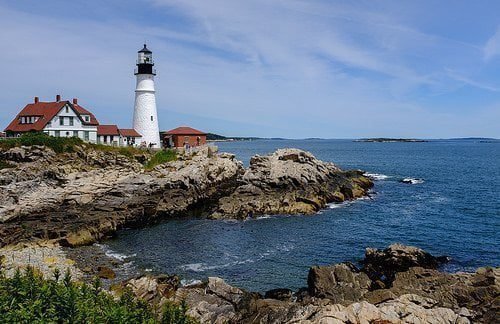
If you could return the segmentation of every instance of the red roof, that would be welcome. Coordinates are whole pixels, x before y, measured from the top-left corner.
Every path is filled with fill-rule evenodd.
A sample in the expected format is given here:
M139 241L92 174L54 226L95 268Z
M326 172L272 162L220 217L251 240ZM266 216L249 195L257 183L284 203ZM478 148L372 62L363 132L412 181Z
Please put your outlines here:
M165 134L170 135L205 135L207 134L203 132L186 126L182 126L171 130L165 133Z
M117 125L98 125L97 128L97 134L98 136L101 135L105 136L110 135L120 135Z
M96 126L94 125L99 125L99 123L94 115L90 112L78 104L72 104L78 114L83 115L89 115L90 117L90 121L88 122L87 123L84 119L83 122L86 125L91 125Z
M119 129L119 134L120 132L121 136L128 137L143 137L134 129Z
M42 131L49 121L56 115L67 102L68 101L63 101L59 102L44 102L32 103L25 106L21 111L7 127L4 131L19 132L38 131ZM32 124L22 124L18 118L22 116L36 116L40 117L38 121Z
M74 105L67 101L60 101L58 102L37 102L26 105L7 127L4 131L17 132L40 131L44 129L48 122L52 120L65 105L67 104L74 108L77 114L85 125L98 125L98 122L94 115L79 105ZM23 116L33 116L40 117L35 123L27 124L29 123L21 124L19 119ZM90 122L86 122L81 118L81 114L90 115Z

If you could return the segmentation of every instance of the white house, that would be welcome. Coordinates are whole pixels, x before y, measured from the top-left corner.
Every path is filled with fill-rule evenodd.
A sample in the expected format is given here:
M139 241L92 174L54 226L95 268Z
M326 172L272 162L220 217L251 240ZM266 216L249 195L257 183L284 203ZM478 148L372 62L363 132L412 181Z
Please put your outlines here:
M99 123L93 114L78 104L78 100L76 98L71 101L62 101L59 94L54 102L41 102L38 97L34 97L34 102L26 105L8 126L5 130L7 137L14 137L29 132L43 132L51 136L60 137L78 137L87 142L120 146L137 145L141 144L141 135L132 129L125 129L119 130L116 125L99 125Z

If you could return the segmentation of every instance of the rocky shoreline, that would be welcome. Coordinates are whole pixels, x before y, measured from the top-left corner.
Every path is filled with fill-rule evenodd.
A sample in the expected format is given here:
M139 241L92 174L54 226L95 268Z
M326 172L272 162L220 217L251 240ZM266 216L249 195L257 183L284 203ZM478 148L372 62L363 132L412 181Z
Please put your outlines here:
M436 257L416 247L394 244L383 250L367 248L360 268L349 262L337 264L311 267L308 275L307 286L296 291L285 288L271 290L264 293L250 292L230 285L221 278L211 277L201 283L183 286L179 277L175 275L153 275L142 274L126 279L115 275L126 262L103 256L98 247L61 248L56 242L44 242L17 245L0 249L2 267L12 275L15 269L30 266L37 267L45 276L51 276L56 268L62 273L68 269L75 280L90 280L95 276L102 278L106 289L117 297L128 288L139 298L157 306L172 302L176 303L185 302L188 307L188 315L203 323L450 323L494 323L500 316L500 268L482 267L474 273L447 273L439 271L439 266L448 261L449 257Z
M394 244L383 250L367 249L362 269L350 263L310 267L307 286L295 292L285 288L268 291L264 295L228 285L222 278L211 277L205 282L195 286L180 287L177 276L144 276L124 282L121 287L128 287L138 296L152 303L163 303L167 301L185 301L189 308L188 314L203 323L472 323L493 323L499 318L500 268L480 268L474 273L457 273L453 274L441 272L436 269L441 263L446 261L447 257L435 257L419 248Z
M183 286L176 275L151 276L136 272L133 279L126 279L126 261L110 257L94 243L104 239L122 228L143 226L176 216L191 215L215 219L226 218L243 219L265 214L309 214L317 212L331 202L340 202L365 196L374 183L360 171L343 171L333 164L320 161L309 153L295 149L283 149L267 156L254 156L246 170L232 154L219 154L208 148L190 156L182 156L176 161L160 165L148 171L142 165L147 156L127 157L115 152L105 152L82 147L71 153L57 154L45 147L34 146L15 148L0 152L0 158L15 167L0 170L0 195L4 198L0 207L0 262L7 275L31 265L48 277L55 271L70 271L74 280L89 280L96 276L103 279L111 294L120 294L125 289L131 289L136 296L156 305L168 302L187 302L188 314L201 322L223 323L494 323L500 316L499 268L480 268L474 273L444 273L437 269L448 257L435 257L418 248L395 244L383 250L367 249L361 267L345 263L310 268L306 287L294 292L286 288L270 290L264 294L242 290L214 277L195 285Z
M449 261L449 257L436 257L416 247L394 244L383 250L367 248L360 267L348 262L333 265L313 266L309 269L307 286L296 291L285 288L270 290L264 293L251 292L228 284L222 278L210 277L205 281L197 284L183 285L177 275L151 275L139 273L131 278L119 273L128 261L107 256L100 247L95 245L72 248L65 248L53 241L47 241L0 248L0 266L6 274L12 276L16 270L29 266L34 267L47 277L52 277L55 269L62 273L69 270L74 280L92 281L95 276L103 278L103 287L111 294L119 296L128 288L138 297L157 307L170 302L179 303L184 302L188 307L188 315L204 323L494 323L500 314L500 268L482 267L473 273L447 273L438 270L441 265Z
M73 153L57 154L49 148L38 146L12 148L0 153L0 159L12 164L14 168L0 170L0 196L4 198L0 206L0 246L35 240L57 239L62 245L69 246L87 245L101 240L114 234L118 230L125 227L140 227L173 217L188 215L211 218L234 218L241 219L266 214L309 214L317 212L331 202L339 202L365 196L374 184L359 171L342 171L333 164L317 160L312 154L296 149L282 149L268 156L254 156L246 170L233 154L217 154L210 146L191 155L180 156L178 160L160 165L146 171L140 162L147 158L143 156L132 158L110 151L101 151L86 147L76 147Z

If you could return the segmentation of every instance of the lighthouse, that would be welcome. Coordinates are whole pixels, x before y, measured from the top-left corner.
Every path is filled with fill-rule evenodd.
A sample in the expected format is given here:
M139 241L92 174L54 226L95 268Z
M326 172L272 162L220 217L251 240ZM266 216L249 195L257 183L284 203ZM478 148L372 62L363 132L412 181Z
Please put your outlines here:
M152 56L152 52L147 47L145 43L144 46L138 53L137 67L135 68L136 81L135 100L133 126L138 133L142 135L142 141L145 142L148 147L161 148L155 96L154 77L156 73Z

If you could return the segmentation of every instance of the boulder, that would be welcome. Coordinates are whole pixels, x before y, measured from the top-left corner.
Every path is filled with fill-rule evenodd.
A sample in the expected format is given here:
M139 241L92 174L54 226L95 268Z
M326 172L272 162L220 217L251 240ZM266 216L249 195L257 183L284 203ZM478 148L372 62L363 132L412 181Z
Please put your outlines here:
M364 295L368 292L372 282L369 277L351 264L345 263L328 266L314 266L310 268L308 276L309 295L320 298L327 298L336 303L347 305L347 304L361 300Z
M390 287L396 273L406 271L412 267L421 267L429 269L435 269L444 262L448 261L448 257L436 257L419 248L400 244L391 244L388 248L381 250L373 248L367 248L365 252L365 257L363 261L363 271L369 275L372 280L379 280Z
M113 279L116 277L116 273L110 268L105 266L99 266L97 269L97 276L102 279Z
M284 301L288 301L292 300L293 296L293 294L292 290L284 288L276 288L278 289L273 289L266 292L264 298L275 299Z

